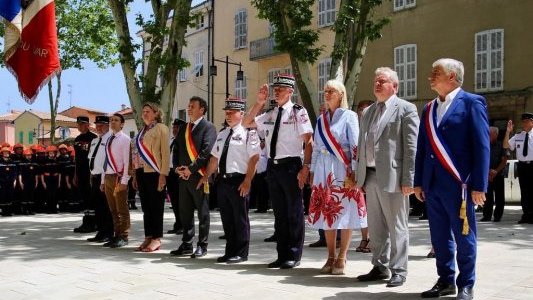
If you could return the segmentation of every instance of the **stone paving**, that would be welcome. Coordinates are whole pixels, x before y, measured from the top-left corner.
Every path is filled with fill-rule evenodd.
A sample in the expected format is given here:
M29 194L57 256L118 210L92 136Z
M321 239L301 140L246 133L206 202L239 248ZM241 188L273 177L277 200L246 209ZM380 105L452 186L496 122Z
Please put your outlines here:
M256 214L251 211L252 237L249 261L236 265L216 264L216 258L223 254L224 241L217 238L223 233L218 212L211 212L212 225L208 256L200 259L170 257L169 252L178 246L178 236L166 235L163 240L162 250L154 253L138 253L133 250L142 240L142 214L138 211L132 211L132 230L129 246L119 249L109 249L84 241L92 235L74 234L71 229L79 225L81 217L77 214L22 216L0 218L0 299L229 299L419 299L420 292L431 287L436 279L435 261L425 257L429 250L429 235L427 222L412 218L410 222L411 242L408 281L400 288L386 288L384 283L359 283L354 277L371 270L370 254L357 253L353 250L349 251L346 275L342 276L320 275L319 270L327 256L325 248L311 249L306 245L316 240L318 234L307 227L306 242L301 266L291 270L267 269L265 265L275 259L275 244L262 241L273 232L273 213ZM507 207L501 223L479 223L478 276L475 291L476 299L490 300L515 299L533 299L533 225L516 225L520 212L519 207ZM165 214L165 228L170 228L174 217L168 208ZM352 249L359 243L360 234L355 231Z

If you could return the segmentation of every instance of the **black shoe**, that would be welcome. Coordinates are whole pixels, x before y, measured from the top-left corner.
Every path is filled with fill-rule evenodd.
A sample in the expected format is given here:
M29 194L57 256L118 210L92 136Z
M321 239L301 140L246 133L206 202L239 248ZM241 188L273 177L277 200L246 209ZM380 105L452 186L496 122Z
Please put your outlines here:
M283 262L280 267L280 269L291 269L300 265L300 261L289 260L284 262Z
M459 300L470 300L474 298L474 294L473 289L472 287L462 287L464 288L459 288L459 290L456 299Z
M427 256L425 257L430 258L436 258L435 252L431 251L427 254Z
M91 242L96 242L102 240L104 237L104 235L100 233L97 233L94 237L90 238L87 238L86 241Z
M428 220L428 219L427 215L423 215L419 217L419 220Z
M480 219L479 222L489 222L492 220L490 218L486 218L484 217Z
M229 264L233 264L247 261L247 258L245 257L237 256L233 256L235 257L231 257L227 258L226 263Z
M280 268L283 263L281 260L277 259L276 261L272 262L267 265L268 268Z
M217 260L218 263L222 263L227 262L227 261L229 257L225 255L224 256L218 257Z
M390 275L390 271L387 269L383 271L382 271L378 268L380 267L374 266L372 270L368 273L363 275L356 276L358 280L363 282L372 281L383 280L388 279Z
M183 229L170 229L172 230L168 230L167 233L168 234L174 234L178 235L183 234Z
M81 226L74 229L73 231L76 233L91 233L96 231L96 228L93 226L81 225Z
M110 248L119 248L128 245L128 239L126 238L118 238L114 243L110 245Z
M117 239L118 238L114 237L112 238L108 241L103 244L102 246L105 247L111 247L111 245L113 245Z
M442 296L451 295L456 294L457 290L455 285L439 281L437 281L437 283L429 290L422 292L421 295L422 298L434 298Z
M326 247L327 245L326 241L324 240L319 239L319 240L310 244L309 243L309 247L315 248L322 247Z
M264 242L277 242L277 238L275 234L269 237L264 239Z
M502 220L500 218L496 219L496 218L492 221L495 222L499 222Z
M217 238L225 240L226 239L226 235L221 235L223 236L220 236Z
M257 209L253 212L256 213L265 213L268 211L266 210Z
M170 255L173 256L177 256L190 255L193 253L193 249L192 244L188 243L182 243L179 247L179 248L170 252Z
M196 250L194 252L190 257L193 258L199 258L205 256L207 253L207 247L203 246L197 246Z
M394 274L387 283L386 287L395 287L402 286L406 279L405 277L398 274Z

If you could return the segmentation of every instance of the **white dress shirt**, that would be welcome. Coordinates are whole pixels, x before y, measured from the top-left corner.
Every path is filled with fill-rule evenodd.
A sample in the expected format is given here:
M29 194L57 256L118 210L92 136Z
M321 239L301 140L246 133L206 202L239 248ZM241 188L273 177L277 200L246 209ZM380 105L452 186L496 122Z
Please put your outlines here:
M452 91L445 97L445 101L440 101L440 99L436 102L438 103L437 110L437 126L439 125L443 117L447 111L449 107L460 90L460 86Z
M104 173L104 169L103 168L105 160L105 149L106 143L109 137L110 137L112 133L113 132L109 131L102 136L101 142L95 157L94 160L94 167L92 171L91 169L91 175L98 175ZM89 162L96 148L97 144L101 137L97 137L92 140L90 146L89 155L88 153Z
M509 141L509 149L512 151L516 150L516 156L518 161L533 161L533 129L528 132L523 131L519 133L514 135ZM525 158L523 155L523 150L525 139L525 134L528 134L528 154Z
M109 154L106 163L108 164L104 169L106 174L116 174L111 165L114 161L114 165L116 168L118 173L122 175L120 183L127 185L130 177L129 172L129 163L130 151L131 139L122 131L120 131L114 134L113 134L107 139L105 148ZM110 145L109 144L113 136L115 136ZM104 183L104 179L102 175L102 184Z
M236 173L245 174L247 173L248 163L250 158L255 155L260 155L261 151L259 138L255 130L248 130L239 123L233 127L233 133L230 140L227 152L226 163L226 173ZM222 154L225 142L230 132L231 127L227 127L219 133L212 149L211 154L218 159L220 164L220 158Z

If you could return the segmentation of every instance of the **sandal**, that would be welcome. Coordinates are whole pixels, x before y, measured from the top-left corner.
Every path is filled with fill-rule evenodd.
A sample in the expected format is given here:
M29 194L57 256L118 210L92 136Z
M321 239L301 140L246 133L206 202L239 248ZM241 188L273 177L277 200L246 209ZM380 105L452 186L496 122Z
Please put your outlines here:
M141 251L144 252L148 253L149 252L153 252L159 250L161 246L161 242L160 239L152 239L149 245L143 248Z
M134 250L136 251L142 251L150 244L152 240L151 237L145 237L145 239L141 245Z
M368 247L370 240L371 239L362 239L359 245L356 249L356 253L357 252L369 253L370 252L370 248ZM367 251L369 252L366 252Z
M344 257L338 257L332 267L331 274L334 275L343 275L345 274L344 271L346 263L346 258ZM338 262L342 261L343 262L342 267L338 267L337 268Z
M332 267L335 262L335 257L328 257L328 259L323 267L321 268L320 273L323 274L331 274L332 270Z

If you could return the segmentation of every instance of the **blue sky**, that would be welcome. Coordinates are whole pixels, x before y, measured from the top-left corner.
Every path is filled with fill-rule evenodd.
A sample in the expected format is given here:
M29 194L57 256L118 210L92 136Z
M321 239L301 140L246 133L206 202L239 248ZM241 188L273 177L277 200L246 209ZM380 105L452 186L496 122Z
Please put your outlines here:
M72 105L90 108L106 112L111 112L120 110L121 104L125 104L130 107L126 90L125 83L121 67L118 65L105 69L100 69L95 65L87 61L84 65L85 70L67 70L62 73L62 93L59 106L59 111L66 109L70 107L70 100L72 100ZM44 87L36 100L32 105L27 104L20 96L16 81L9 71L4 68L0 68L0 115L13 109L20 110L31 109L41 111L50 111L48 95L48 88ZM134 21L134 15L139 12L146 16L150 15L151 9L150 2L146 3L145 0L135 0L132 5L129 20L130 27L133 33L138 31ZM72 96L70 97L68 93L69 89L68 85L71 85ZM201 0L193 0L193 5L202 2Z

